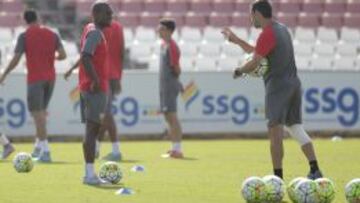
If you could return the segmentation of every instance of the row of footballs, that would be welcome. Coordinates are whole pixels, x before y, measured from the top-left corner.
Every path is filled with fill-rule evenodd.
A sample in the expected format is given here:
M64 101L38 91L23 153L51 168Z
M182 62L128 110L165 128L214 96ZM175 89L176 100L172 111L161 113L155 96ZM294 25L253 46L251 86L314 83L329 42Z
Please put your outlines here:
M99 172L99 177L104 180L113 184L115 184L119 183L123 176L122 172L118 164L114 162L109 161L101 165ZM17 154L16 155L13 160L13 164L16 171L20 173L26 173L30 172L33 168L34 165L30 154L25 152L21 152Z
M289 197L293 203L331 203L335 197L335 191L334 184L329 178L320 178L315 181L300 177L292 180L287 187L281 178L273 175L269 175L262 178L256 177L249 177L243 182L241 191L244 198L247 202L256 203L274 203L281 202L284 197L286 189ZM354 179L347 184L345 188L346 198L349 203L360 203L360 179Z

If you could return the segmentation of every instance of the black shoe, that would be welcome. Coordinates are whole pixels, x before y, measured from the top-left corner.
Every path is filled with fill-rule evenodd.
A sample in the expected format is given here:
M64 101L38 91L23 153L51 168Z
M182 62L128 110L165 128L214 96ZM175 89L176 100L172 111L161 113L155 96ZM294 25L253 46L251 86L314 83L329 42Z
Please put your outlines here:
M322 178L323 176L320 170L318 170L314 172L313 173L309 172L307 177L309 178L307 179L315 180L319 178Z

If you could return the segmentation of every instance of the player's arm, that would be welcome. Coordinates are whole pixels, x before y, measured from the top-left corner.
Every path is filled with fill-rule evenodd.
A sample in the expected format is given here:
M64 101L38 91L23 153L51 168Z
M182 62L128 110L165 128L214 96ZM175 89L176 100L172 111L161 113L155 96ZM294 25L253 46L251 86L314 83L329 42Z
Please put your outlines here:
M253 58L245 63L240 67L236 69L235 69L233 77L236 78L242 76L244 74L252 72L259 66L261 61L264 57L258 54L254 54Z
M56 37L56 47L57 47L56 49L57 53L56 60L62 60L66 59L67 56L62 43L60 37L56 34L55 33Z
M178 78L179 77L181 73L180 60L180 51L176 44L174 43L170 43L169 45L170 57L170 61L173 74Z
M226 39L227 39L231 42L239 46L247 53L253 53L255 49L255 47L251 45L242 39L237 36L236 35L230 28L224 28L222 31L222 33Z
M0 79L0 84L2 84L6 78L9 73L14 69L15 69L19 62L23 53L25 52L25 33L21 33L23 34L20 34L17 40L17 42L16 44L13 58L12 58L4 72L1 76Z
M85 72L91 79L92 83L91 87L92 91L96 92L100 90L100 82L97 74L94 67L92 60L93 55L99 43L101 43L102 37L100 31L97 30L89 32L85 41L83 49L81 54L81 58L80 62L83 64Z
M120 94L122 90L122 88L121 81L123 72L125 56L125 44L123 28L121 26L119 31L120 37L120 56L122 64L120 64L119 71L120 75L119 79L116 84L115 93L116 94Z
M79 58L68 71L65 72L64 77L65 80L69 80L68 79L72 74L73 71L79 67L81 58Z

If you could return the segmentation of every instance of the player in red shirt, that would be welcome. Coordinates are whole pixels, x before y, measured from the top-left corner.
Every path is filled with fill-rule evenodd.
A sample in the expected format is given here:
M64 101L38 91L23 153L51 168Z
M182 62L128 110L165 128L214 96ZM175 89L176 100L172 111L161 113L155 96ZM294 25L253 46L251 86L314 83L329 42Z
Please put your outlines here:
M96 2L92 8L92 15L94 23L87 25L81 37L81 57L79 75L79 86L81 93L81 103L82 119L86 126L86 133L83 145L83 149L85 161L85 175L83 181L84 184L95 185L106 184L107 182L100 179L96 174L94 169L95 149L96 141L100 131L100 128L103 123L106 108L108 88L108 50L106 40L102 30L110 25L112 17L112 11L109 5L104 2Z
M55 78L55 71L54 64L55 60L62 60L66 58L66 54L64 50L59 36L48 28L43 26L38 23L38 18L37 13L33 10L26 10L24 13L24 19L28 25L28 27L25 32L19 35L15 50L15 54L0 79L0 83L3 83L7 75L16 67L20 60L23 53L25 53L26 58L27 76L27 98L28 108L34 120L36 129L36 143L32 156L39 158L39 161L46 162L51 162L50 152L47 139L46 120L47 114L46 110L51 98L54 86Z
M104 125L100 128L99 139L96 143L96 157L100 156L99 155L100 147L100 141L103 137L106 131L108 131L110 139L112 143L112 152L105 156L103 159L113 161L119 161L122 159L122 155L119 149L119 144L117 134L117 129L115 121L111 111L111 107L112 101L116 95L120 94L121 90L121 82L123 66L124 50L124 38L122 25L118 22L112 19L111 25L103 29L102 31L104 35L107 42L108 50L109 77L109 88L108 97L109 95L104 121ZM64 74L65 81L72 75L73 70L77 69L79 65L79 61Z

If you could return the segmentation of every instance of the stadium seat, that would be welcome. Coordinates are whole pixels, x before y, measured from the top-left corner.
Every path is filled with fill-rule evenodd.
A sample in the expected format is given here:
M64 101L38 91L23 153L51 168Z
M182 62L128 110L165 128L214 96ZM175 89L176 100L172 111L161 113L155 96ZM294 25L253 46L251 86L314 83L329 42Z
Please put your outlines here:
M138 26L139 24L139 19L138 15L134 14L124 13L126 12L122 12L118 14L119 16L119 21L121 22L124 27L134 28Z
M227 43L222 46L222 50L223 54L227 57L233 58L237 58L239 59L243 56L244 52L241 48L236 45Z
M297 15L295 14L279 13L277 16L277 21L281 23L282 23L290 28L292 28L296 27L298 23L297 20Z
M325 1L324 7L324 11L329 13L336 14L334 13L338 13L340 14L345 12L346 10L346 3L345 1L333 0L329 0Z
M183 27L181 30L181 38L183 42L189 43L193 43L200 44L202 40L202 36L200 30L197 28Z
M206 57L215 58L219 58L221 54L220 47L220 45L216 44L204 44L199 47L199 52L202 56Z
M132 44L134 39L134 35L131 29L127 28L124 28L124 37L125 45L126 47L130 47Z
M331 28L320 27L318 30L317 36L318 40L322 43L335 44L337 44L339 39L338 38L337 31L335 29Z
M237 67L240 65L239 60L236 58L228 57L223 58L219 59L218 64L218 66L219 70L226 71L232 71Z
M16 13L0 12L0 27L13 27L20 26L22 24L21 15L20 15Z
M122 3L121 9L123 12L132 13L140 13L144 11L144 5L143 1L139 0L124 0Z
M203 32L203 38L206 43L220 44L224 42L224 38L222 34L221 33L221 29L219 28L210 27L206 27Z
M193 57L182 57L180 61L180 64L182 71L194 71L194 61Z
M335 53L335 46L331 44L318 43L320 44L316 44L314 48L314 53L317 55L322 56L333 57Z
M13 13L21 13L23 11L24 7L24 5L22 1L14 0L3 0L1 3L1 7L2 11Z
M312 67L310 65L310 59L311 58L307 57L296 56L296 65L299 71L300 70L312 70Z
M148 27L152 28L150 27L154 28L158 26L160 18L160 15L159 15L155 13L150 13L144 12L146 13L142 13L142 15L140 17L140 26Z
M136 45L132 45L130 51L130 58L133 60L141 62L149 62L151 60L152 56L152 50L151 46L146 46L142 44L138 44Z
M337 47L337 54L343 57L349 57L356 58L357 56L357 48L358 48L356 44L350 43L340 43Z
M360 13L360 1L353 1L351 0L347 2L346 10L347 12L357 14L355 13Z
M313 54L313 48L312 44L302 43L298 43L294 44L294 51L297 56L304 57L311 57Z
M249 35L249 39L254 42L256 42L256 41L258 38L262 30L261 29L257 29L253 27L250 29Z
M73 42L63 41L63 45L66 52L69 57L75 57L79 58L80 54L79 56L79 51L77 45Z
M235 11L241 13L247 13L249 12L250 4L251 6L251 1L245 0L237 0L239 1L235 1Z
M250 16L247 14L234 13L231 17L231 25L235 27L242 27L249 28L251 25Z
M188 12L189 8L189 5L187 1L186 1L171 0L167 2L167 11L173 13L178 13L183 14L187 12Z
M215 59L211 58L204 57L200 57L195 60L195 70L202 71L215 71L217 70L216 61Z
M226 14L233 13L235 10L235 6L234 1L230 0L215 0L213 3L213 11L217 13Z
M356 68L355 58L349 57L339 57L335 59L334 64L334 69L339 71L348 70L355 70Z
M210 1L202 0L196 0L194 1L190 1L190 7L191 11L198 14L202 14L209 15L212 11L212 6Z
M230 26L231 24L230 18L231 19L229 15L213 13L209 16L209 26L218 27L223 27Z
M338 29L342 27L343 25L343 15L341 14L336 14L324 13L321 17L321 23L323 27Z
M316 28L320 25L320 21L319 14L311 14L301 13L298 18L298 25L302 27L309 28Z
M332 63L332 57L316 57L316 56L312 58L311 63L311 69L316 70L333 70Z
M202 14L198 14L194 13L190 12L192 13L188 13L185 17L185 25L189 27L193 27L200 28L204 27L208 24L206 16Z
M0 26L0 44L2 45L6 44L10 44L15 38L13 38L12 32L10 28L1 28Z
M249 34L247 29L243 27L231 27L231 28L235 34L239 37L244 40L248 40L249 38Z
M167 8L166 7L166 1L164 0L148 0L144 2L144 9L146 12L153 13L160 13L158 14L165 12Z
M360 27L360 14L358 13L356 14L346 13L344 17L344 26L351 28L354 28L359 29Z
M140 43L144 43L149 44L153 43L157 40L157 36L154 30L154 29L143 27L138 27L136 30L135 36L135 40Z
M179 48L181 52L181 55L185 57L193 57L197 56L198 53L198 49L196 45L195 47L192 43L182 43L184 44L180 44Z
M290 13L299 13L301 11L300 2L296 1L281 1L279 5L279 8L277 12Z
M316 38L314 29L305 28L299 27L298 26L295 30L295 36L296 40L302 43L309 43L314 44L316 42Z
M341 41L348 43L355 43L355 44L359 43L360 39L360 31L358 29L352 28L342 27L340 34L341 32L340 37Z
M323 0L305 0L302 5L302 11L305 13L322 13L324 9Z
M158 72L160 67L160 62L158 58L151 58L149 61L148 66L150 71Z
M89 16L91 12L91 7L93 3L93 1L91 0L82 0L80 1L75 1L76 5L75 3L76 9L76 13L81 16Z

